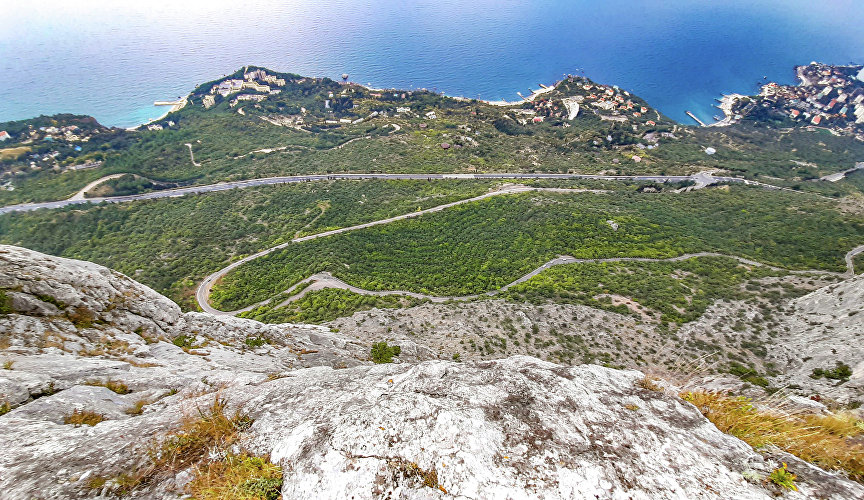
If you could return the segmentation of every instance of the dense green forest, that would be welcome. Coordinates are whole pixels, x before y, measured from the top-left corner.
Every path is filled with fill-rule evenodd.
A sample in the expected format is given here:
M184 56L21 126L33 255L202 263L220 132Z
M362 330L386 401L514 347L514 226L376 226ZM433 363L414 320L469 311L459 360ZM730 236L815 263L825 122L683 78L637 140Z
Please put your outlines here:
M683 323L695 320L716 300L742 300L755 296L787 295L786 286L759 283L761 278L785 276L786 272L760 267L746 266L731 258L717 257L698 257L680 262L637 262L581 263L554 267L496 297L520 302L525 301L540 304L550 301L565 303L582 304L625 314L632 314L644 320ZM270 323L295 322L308 322L319 323L371 308L391 308L410 307L423 302L417 299L395 295L381 296L363 295L340 289L324 289L311 292L283 307L278 306L288 296L282 296L240 316ZM630 308L620 300L625 298L631 301Z
M0 215L0 242L17 245L56 255L93 261L123 272L165 294L187 307L194 308L191 292L201 278L240 257L291 239L297 233L304 234L362 223L475 196L487 191L491 184L483 181L334 181L262 187L183 197L130 203L67 207L62 209Z
M229 311L272 296L316 272L327 271L356 286L373 290L399 289L448 296L461 296L497 289L560 254L579 258L642 257L665 258L693 252L712 251L734 254L789 269L817 269L844 271L844 253L864 241L864 217L835 211L830 202L808 195L742 187L727 187L679 194L619 193L613 195L587 193L574 194L532 193L487 199L418 218L297 244L239 267L224 277L211 296L213 305ZM612 219L620 227L615 231L607 221Z

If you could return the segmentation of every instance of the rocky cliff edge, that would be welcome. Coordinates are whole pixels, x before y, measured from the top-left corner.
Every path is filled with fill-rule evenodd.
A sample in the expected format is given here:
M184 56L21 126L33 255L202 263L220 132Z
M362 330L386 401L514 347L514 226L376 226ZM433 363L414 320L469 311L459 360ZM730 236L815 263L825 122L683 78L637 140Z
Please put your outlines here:
M779 465L778 454L759 454L743 442L721 432L673 392L644 388L642 373L588 365L566 367L523 356L489 362L459 363L435 360L423 346L405 345L398 364L374 365L368 359L369 347L313 325L266 325L252 321L181 312L174 303L121 274L91 263L53 257L16 247L0 246L0 361L0 401L12 410L0 416L0 491L4 499L114 498L124 494L139 498L179 498L192 477L189 469L173 470L129 492L118 479L151 458L155 443L166 442L185 419L219 400L248 419L232 449L264 457L283 468L282 497L286 499L341 498L459 499L584 498L644 499L773 498L779 490L762 479ZM786 456L796 466L799 490L784 493L787 498L864 498L864 487ZM92 426L63 424L75 410L96 412L105 419ZM105 386L114 381L127 387L119 392Z

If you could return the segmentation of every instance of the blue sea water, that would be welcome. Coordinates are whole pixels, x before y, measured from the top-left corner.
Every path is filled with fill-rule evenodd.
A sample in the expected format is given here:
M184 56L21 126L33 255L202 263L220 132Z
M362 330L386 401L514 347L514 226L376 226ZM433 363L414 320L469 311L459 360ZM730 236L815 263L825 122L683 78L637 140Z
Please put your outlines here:
M815 60L837 64L864 61L864 4L858 0L664 0L587 1L583 0L475 0L471 2L451 0L296 0L292 1L156 0L141 2L43 0L34 2L5 2L0 13L0 121L64 112L90 114L106 125L132 126L164 113L152 101L177 98L200 84L250 64L307 75L337 78L346 71L352 81L376 86L435 89L449 95L512 100L541 83L551 83L567 73L580 74L633 91L673 118L688 124L687 109L709 122L716 113L714 98L729 92L752 93L764 76L782 83L794 83L793 66Z

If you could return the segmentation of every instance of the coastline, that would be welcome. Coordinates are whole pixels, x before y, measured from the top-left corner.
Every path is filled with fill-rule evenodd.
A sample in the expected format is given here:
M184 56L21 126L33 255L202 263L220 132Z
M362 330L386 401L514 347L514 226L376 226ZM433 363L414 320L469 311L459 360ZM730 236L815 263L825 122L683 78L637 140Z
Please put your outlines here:
M531 102L538 96L555 90L562 80L558 80L551 85L539 84L540 88L535 90L531 90L531 94L527 97L522 96L520 92L516 92L523 100L508 101L504 99L496 100L488 100L465 97L466 96L456 96L448 95L443 92L439 94L452 99L468 101L475 101L490 105L506 107L519 105L525 102ZM398 90L405 90L407 89L383 88L378 88L354 82L349 82L366 90L374 92L384 92ZM414 90L429 91L427 88L412 89Z
M733 93L731 94L724 94L717 108L724 112L724 118L707 125L709 127L722 127L731 125L736 123L735 116L732 112L733 105L740 99L748 97L742 94Z
M170 109L158 117L149 119L147 122L141 123L130 127L126 127L125 130L129 131L133 131L137 130L141 127L163 119L172 113L178 111L186 106L192 94L191 92L178 101L170 105ZM158 105L154 103L154 106L165 106L168 104L162 105Z

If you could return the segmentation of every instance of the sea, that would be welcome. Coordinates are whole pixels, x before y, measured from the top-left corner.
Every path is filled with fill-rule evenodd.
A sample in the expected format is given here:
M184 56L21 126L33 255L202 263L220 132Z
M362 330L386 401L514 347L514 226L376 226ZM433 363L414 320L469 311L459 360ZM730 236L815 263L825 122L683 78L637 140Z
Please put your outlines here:
M427 88L453 96L512 101L543 84L552 84L566 74L585 75L601 83L617 85L642 97L666 115L685 124L693 121L684 113L689 110L708 123L719 113L715 99L726 93L755 93L763 82L795 83L793 66L817 61L835 64L864 63L864 3L859 0L543 0L291 0L159 0L120 2L113 0L38 0L4 2L0 11L0 122L62 112L93 115L104 125L127 127L143 123L166 112L153 101L177 99L202 83L230 73L246 65L260 65L280 71L338 79L346 72L352 81L376 87Z

